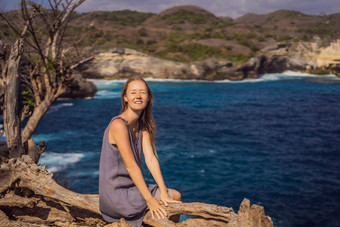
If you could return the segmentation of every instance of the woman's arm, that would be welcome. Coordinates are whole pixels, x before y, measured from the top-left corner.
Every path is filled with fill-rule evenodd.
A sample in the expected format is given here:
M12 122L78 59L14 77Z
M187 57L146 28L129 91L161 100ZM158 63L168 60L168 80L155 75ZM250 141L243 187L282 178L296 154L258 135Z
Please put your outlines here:
M146 164L148 168L156 182L160 190L160 193L161 199L165 206L167 206L168 202L173 203L180 203L180 201L178 201L171 199L169 195L168 196L167 188L165 185L163 177L161 172L160 167L158 160L155 155L152 148L150 136L148 132L147 131L143 131L143 142L142 140L143 151L145 159Z
M138 189L141 193L144 199L145 199L153 217L154 212L159 218L163 218L166 216L166 212L160 205L157 200L153 197L148 188L146 184L141 171L135 160L130 144L128 130L126 125L121 119L116 119L111 123L109 132L109 136L113 137L116 144L123 160L127 170L131 178Z

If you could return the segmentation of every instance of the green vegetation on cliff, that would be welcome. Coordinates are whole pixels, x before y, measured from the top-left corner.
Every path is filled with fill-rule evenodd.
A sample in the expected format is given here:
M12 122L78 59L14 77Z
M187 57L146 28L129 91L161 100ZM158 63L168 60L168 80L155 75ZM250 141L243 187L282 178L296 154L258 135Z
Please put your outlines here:
M204 14L200 12L196 12L191 10L181 9L180 9L176 11L175 12L164 15L159 18L164 22L168 24L182 24L186 23L198 25L196 24L208 24L206 23L212 24L216 24L220 22L221 20L213 15L211 14Z
M154 56L183 62L198 61L208 58L228 59L233 61L237 64L241 64L256 54L261 49L277 42L290 42L313 41L317 36L323 45L327 45L331 41L340 37L340 22L338 14L314 16L301 13L296 11L282 10L263 15L247 14L234 20L230 18L221 18L201 8L194 6L178 6L166 10L158 14L140 12L128 10L105 12L73 13L69 24L68 31L70 35L66 37L68 45L77 46L78 51L84 51L88 54L95 52L105 51L118 46L128 47ZM0 20L0 38L4 41L12 40L13 36L4 22ZM15 12L9 12L11 20L16 20ZM21 21L17 21L18 27Z
M119 11L114 11L110 12L106 11L94 12L89 13L91 18L97 21L107 21L111 22L116 25L129 26L135 26L139 25L145 21L147 19L154 15L153 13L146 13L128 10L123 10Z

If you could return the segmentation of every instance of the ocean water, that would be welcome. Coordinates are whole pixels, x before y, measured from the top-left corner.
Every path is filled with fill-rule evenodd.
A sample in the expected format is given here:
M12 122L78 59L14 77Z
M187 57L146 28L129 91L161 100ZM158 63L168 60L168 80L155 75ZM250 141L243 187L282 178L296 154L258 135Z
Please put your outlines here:
M237 211L243 198L248 198L251 202L264 206L266 214L271 216L276 226L340 226L340 79L333 76L318 76L289 72L281 74L267 74L258 79L238 82L222 81L213 82L166 80L147 80L155 95L154 115L158 128L156 141L161 167L167 186L181 191L184 202L205 202L230 207ZM48 148L41 158L40 164L48 166L48 170L71 189L81 193L98 193L98 173L101 144L103 132L112 117L120 113L120 91L124 81L107 81L95 80L98 90L94 98L79 100L61 100L52 106L41 122L33 137L36 142L45 140ZM148 184L153 182L151 175L144 169L144 174Z

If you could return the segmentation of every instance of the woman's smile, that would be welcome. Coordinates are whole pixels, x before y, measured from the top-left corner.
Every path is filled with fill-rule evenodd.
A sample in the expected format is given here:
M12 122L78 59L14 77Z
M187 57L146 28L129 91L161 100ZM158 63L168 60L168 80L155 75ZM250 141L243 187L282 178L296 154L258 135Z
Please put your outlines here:
M128 86L127 91L124 97L125 102L133 109L136 110L141 110L145 108L148 102L149 97L148 90L144 82L140 81L132 81Z

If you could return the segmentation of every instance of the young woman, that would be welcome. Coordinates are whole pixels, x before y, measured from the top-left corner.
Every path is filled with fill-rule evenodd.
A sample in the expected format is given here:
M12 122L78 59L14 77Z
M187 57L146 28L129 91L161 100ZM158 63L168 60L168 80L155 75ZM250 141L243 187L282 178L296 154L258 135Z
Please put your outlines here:
M162 176L158 160L156 156L155 139L155 130L156 128L152 113L153 97L152 92L147 84L141 77L135 76L128 80L122 90L121 100L122 104L121 114L113 118L104 133L100 161L99 184L99 194L100 210L105 221L110 222L118 221L123 217L127 222L136 226L141 226L143 218L148 207L153 218L163 218L167 215L166 211L162 208L161 204L168 205L168 203L179 203L181 199L180 193L173 189L167 189ZM158 185L146 185L140 168L141 164L141 152L143 152L146 164L157 184Z

